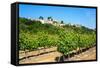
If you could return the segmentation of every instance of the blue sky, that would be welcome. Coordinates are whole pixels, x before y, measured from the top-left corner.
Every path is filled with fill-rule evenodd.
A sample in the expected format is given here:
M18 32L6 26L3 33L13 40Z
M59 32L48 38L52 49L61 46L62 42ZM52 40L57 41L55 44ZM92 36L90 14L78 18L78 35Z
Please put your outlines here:
M96 26L96 9L94 8L79 8L75 7L77 8L73 7L62 7L52 6L48 6L34 5L30 5L20 4L19 7L19 15L20 17L31 18L36 19L40 17L38 16L42 16L46 19L49 15L50 16L55 20L61 21L62 19L64 22L65 23L80 24L89 28L90 28L94 29Z

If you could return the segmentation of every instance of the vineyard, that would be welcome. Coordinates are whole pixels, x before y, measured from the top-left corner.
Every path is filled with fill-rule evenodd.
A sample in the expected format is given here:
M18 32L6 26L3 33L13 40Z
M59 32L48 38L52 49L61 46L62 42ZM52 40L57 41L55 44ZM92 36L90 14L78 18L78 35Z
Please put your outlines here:
M24 18L19 18L19 53L23 53L25 54L24 58L23 57L19 58L19 60L23 59L28 59L29 58L28 56L28 52L37 51L36 56L38 56L42 54L49 53L53 51L56 51L62 54L59 56L64 56L68 58L73 54L76 54L82 52L82 51L90 48L96 45L96 31L94 29L90 29L86 27L81 25L80 27L74 26L76 25L71 25L67 24L64 26L54 26L51 24L41 24L41 22L40 21L36 21ZM47 49L50 48L54 48L55 46L55 49L51 50ZM59 62L58 59L57 62Z

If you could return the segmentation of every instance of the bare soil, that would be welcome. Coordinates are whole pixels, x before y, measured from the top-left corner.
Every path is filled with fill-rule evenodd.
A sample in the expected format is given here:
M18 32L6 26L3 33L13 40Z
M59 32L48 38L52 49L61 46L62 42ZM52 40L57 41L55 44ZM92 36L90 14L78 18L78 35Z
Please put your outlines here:
M96 58L96 47L92 47L94 48L91 48L88 50L79 54L80 55L75 55L75 56L69 59L69 61L73 61L82 60L95 60Z
M57 47L52 47L54 48L48 48L44 50L45 49L38 51L32 51L27 53L27 56L31 56L29 58L23 59L21 58L25 57L25 54L24 53L20 53L19 51L19 59L21 59L19 62L19 64L34 63L38 63L49 62L56 62L55 58L61 56L62 54L58 52L57 51ZM92 47L94 48L91 48L88 50L79 54L74 56L75 57L72 57L67 60L64 61L71 61L84 60L95 60L96 58L96 47ZM42 54L43 52L44 54ZM44 52L45 52L46 53L44 53ZM39 54L41 55L38 55Z
M52 47L54 48L48 48L44 50L45 49L38 51L34 51L28 52L27 56L31 56L33 57L25 58L27 59L23 59L21 58L25 57L25 54L24 53L20 53L19 55L19 59L22 59L19 61L19 64L31 63L35 63L48 62L55 62L55 58L58 56L61 56L62 54L58 52L57 51L57 47ZM42 54L43 52L44 54ZM44 52L45 52L46 53L44 53ZM41 55L38 55L39 54ZM33 55L34 56L32 56L32 55Z

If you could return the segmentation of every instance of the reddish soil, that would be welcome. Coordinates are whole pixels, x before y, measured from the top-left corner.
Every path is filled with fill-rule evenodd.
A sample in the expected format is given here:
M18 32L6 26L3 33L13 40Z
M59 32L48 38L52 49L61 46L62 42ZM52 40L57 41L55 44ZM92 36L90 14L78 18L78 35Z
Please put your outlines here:
M68 60L72 61L83 60L95 60L96 58L96 47L92 47L94 48L91 48L88 50L79 54L80 55L76 55Z
M31 56L32 57L26 58L26 59L23 59L19 61L19 64L25 64L25 63L57 62L55 60L55 58L61 56L62 54L58 52L57 52L57 48L56 47L50 48L44 50L40 50L40 51L32 51L27 53L27 56ZM77 60L95 60L96 59L96 47L90 48L89 50L86 51L74 56L74 57L69 58L69 60L66 60L66 61L77 61ZM25 54L24 53L19 53L19 57L20 59L22 58L25 57ZM37 56L37 54L39 54L39 53L43 53L43 52L49 52L49 53L42 54ZM52 51L51 53L50 51ZM32 54L33 56L31 56ZM34 56L35 55L35 56Z

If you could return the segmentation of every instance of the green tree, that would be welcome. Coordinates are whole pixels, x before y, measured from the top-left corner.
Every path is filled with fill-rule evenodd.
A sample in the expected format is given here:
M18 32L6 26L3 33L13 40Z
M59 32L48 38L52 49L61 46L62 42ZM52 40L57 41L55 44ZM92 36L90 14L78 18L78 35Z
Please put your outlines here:
M64 24L64 21L61 21L61 24Z
M46 18L51 21L53 21L53 18L51 17Z
M38 18L42 20L45 19L41 16Z

